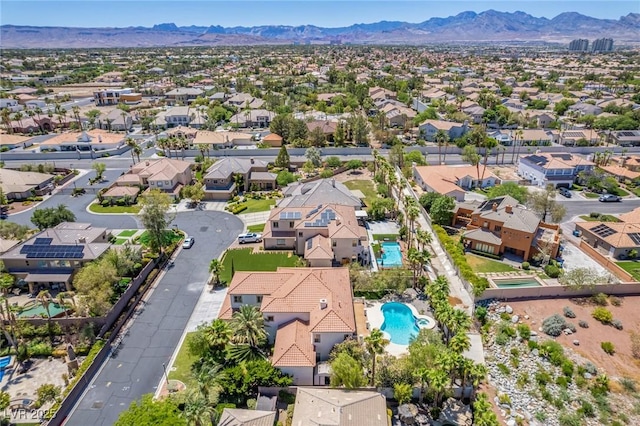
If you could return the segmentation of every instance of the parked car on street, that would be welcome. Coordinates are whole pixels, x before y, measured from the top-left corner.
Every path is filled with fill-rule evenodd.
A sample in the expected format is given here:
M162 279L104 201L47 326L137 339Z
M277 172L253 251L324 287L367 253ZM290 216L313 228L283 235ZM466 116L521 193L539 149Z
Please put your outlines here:
M261 242L262 240L262 234L256 233L243 233L238 236L238 242L241 244L246 243L250 243Z
M558 191L560 195L561 195L567 198L571 198L572 197L572 193L571 192L568 188L562 187L558 189Z
M619 202L622 200L621 197L617 196L613 194L604 194L599 197L599 201L602 202Z
M184 249L188 249L192 247L195 242L195 241L194 237L190 237L188 236L184 241L182 245L182 246Z

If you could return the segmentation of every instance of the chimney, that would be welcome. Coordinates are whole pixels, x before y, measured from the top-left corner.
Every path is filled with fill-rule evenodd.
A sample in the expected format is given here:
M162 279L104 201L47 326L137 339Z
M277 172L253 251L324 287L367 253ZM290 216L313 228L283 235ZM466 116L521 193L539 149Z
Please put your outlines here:
M511 205L507 205L505 209L505 212L509 214L513 213L512 212L512 207Z
M328 305L327 304L327 299L323 299L325 298L319 300L319 306L321 310L322 310L326 309Z
M146 166L149 166L150 162L147 160L145 163Z
M495 211L493 212L497 211L498 204L494 202L492 205L492 211Z
M251 158L250 161L252 165L255 163L254 158Z
M78 240L81 243L86 243L86 237L82 236L83 237L79 237Z

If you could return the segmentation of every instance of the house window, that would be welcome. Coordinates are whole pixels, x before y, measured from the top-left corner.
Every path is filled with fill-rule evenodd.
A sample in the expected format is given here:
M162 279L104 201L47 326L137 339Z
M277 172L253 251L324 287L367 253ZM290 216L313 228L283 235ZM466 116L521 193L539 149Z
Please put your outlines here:
M484 228L488 227L488 223L486 220L483 224L483 227L486 227Z
M321 335L319 334L314 334L314 343L320 343L321 341Z
M285 245L285 239L277 239L276 241L276 245L282 246Z
M292 221L290 222L289 223L289 227L292 228L294 227L294 222Z
M303 232L298 232L298 237L303 237Z
M500 232L501 230L501 226L495 226L494 230L497 232Z
M357 240L353 240L352 243L352 247L356 247L358 245L358 241Z
M158 181L157 184L158 187L162 187L163 186L163 182L162 181Z
M337 246L337 242L336 241L332 241L332 247L336 247Z
M272 223L272 227L275 228L279 228L279 223L275 221Z
M164 181L165 185L168 185L166 186L170 185L170 181Z
M242 303L242 296L240 295L234 295L233 298L233 302L236 303Z
M481 243L476 243L475 248L476 250L492 254L494 254L495 250L495 247L487 244Z
M263 297L262 295L257 295L259 296L256 296L257 303L262 303Z
M267 322L273 322L274 320L274 316L270 315L266 317L265 320Z

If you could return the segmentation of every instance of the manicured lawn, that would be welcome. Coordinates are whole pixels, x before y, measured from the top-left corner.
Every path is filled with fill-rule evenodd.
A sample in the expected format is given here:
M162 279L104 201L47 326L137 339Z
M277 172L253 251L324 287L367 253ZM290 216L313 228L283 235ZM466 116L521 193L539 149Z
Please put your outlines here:
M256 225L251 225L247 226L247 231L250 232L263 232L266 224L258 224Z
M509 265L505 263L480 256L474 255L467 252L466 258L469 265L470 265L474 272L481 273L504 272L508 272L515 271L515 269Z
M396 234L373 234L373 239L380 242L385 241L396 241L400 235Z
M118 237L130 237L136 234L137 230L124 230L118 234Z
M344 182L344 184L348 189L353 190L359 190L366 196L364 201L367 206L370 206L373 201L377 198L377 194L374 182L369 180L353 180Z
M638 281L640 281L640 261L619 261L621 262L616 262L616 264L630 274Z
M188 332L186 335L182 345L180 348L173 365L168 373L169 380L178 380L184 383L186 383L188 388L190 383L194 383L195 381L191 374L191 366L197 359L197 357L191 356L188 351L188 342L191 336L195 335L195 332Z
M590 192L587 192L583 195L587 198L594 198L592 199L599 198L600 196L600 194L598 194Z
M126 213L137 214L141 209L141 207L137 205L129 206L114 206L104 207L98 203L94 203L89 206L89 210L95 213Z
M581 215L580 217L582 220L591 222L591 221L612 222L620 222L620 220L614 216L605 214L595 218L588 215Z
M121 245L127 242L129 240L126 238L117 238L113 244L116 245Z
M183 237L183 235L170 230L165 230L165 242L167 246L173 242L181 240ZM139 243L145 246L149 246L149 235L147 231L144 231L138 239Z
M618 196L623 197L630 195L629 192L624 189L620 187L619 187L612 191L611 193Z
M292 267L296 265L299 257L290 252L271 252L269 253L255 252L250 248L244 249L231 249L226 252L222 261L224 269L220 277L221 281L228 283L231 281L231 277L232 271L275 271L279 266L288 267Z
M271 206L274 206L276 201L275 199L264 199L258 200L252 199L248 199L241 205L246 205L247 209L241 212L241 214L253 213L267 211L271 210Z

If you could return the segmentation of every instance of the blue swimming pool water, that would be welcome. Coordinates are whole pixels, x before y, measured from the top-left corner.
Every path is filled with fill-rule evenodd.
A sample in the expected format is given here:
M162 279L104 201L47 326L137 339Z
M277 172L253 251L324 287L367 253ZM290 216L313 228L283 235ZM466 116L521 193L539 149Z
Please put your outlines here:
M383 242L381 245L382 252L381 259L378 259L379 266L389 268L398 267L402 267L402 256L399 243L393 242Z
M10 356L5 356L7 357L0 358L0 382L1 382L5 373L5 371L4 371L6 366L10 364L11 358Z
M384 321L380 329L389 334L391 343L402 345L408 345L411 339L417 335L419 331L415 318L410 308L406 304L395 302L389 302L382 305L381 310L384 317Z

